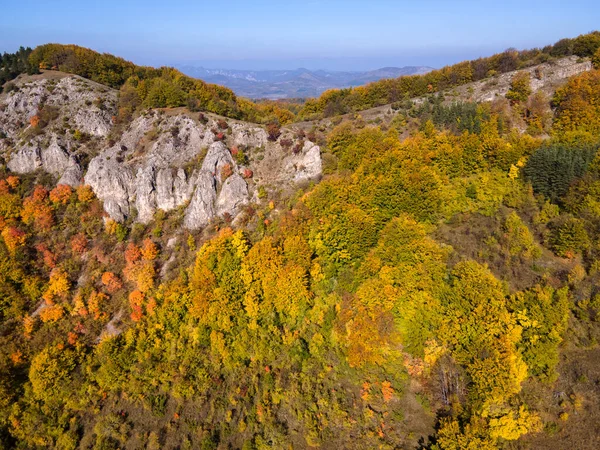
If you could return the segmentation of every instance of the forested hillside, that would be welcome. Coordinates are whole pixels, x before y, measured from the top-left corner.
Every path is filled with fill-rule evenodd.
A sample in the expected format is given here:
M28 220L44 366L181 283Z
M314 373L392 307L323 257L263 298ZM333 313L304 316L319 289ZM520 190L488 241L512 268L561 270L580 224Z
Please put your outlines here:
M290 121L293 116L288 110L279 108L276 103L267 102L260 105L237 97L230 89L186 76L174 68L165 67L155 68L137 65L118 57L108 54L101 54L85 48L74 45L47 44L35 48L29 56L30 65L37 69L52 69L75 74L120 90L119 118L122 122L129 120L134 112L143 108L153 108L187 106L193 111L208 111L229 117L264 123L275 121L284 124Z
M520 51L509 49L502 53L471 61L466 61L421 75L400 77L393 79L383 80L355 88L327 91L317 99L309 99L298 115L301 119L310 120L364 110L373 107L392 103L441 91L495 76L495 75L522 69L540 64L556 58L575 55L579 57L593 57L596 61L600 60L598 53L600 46L600 32L596 31L573 39L563 39L554 44L546 47Z
M320 143L323 178L318 182L275 179L269 189L260 184L238 220L222 214L200 229L185 227L185 203L168 211L159 208L143 223L132 214L117 222L110 217L90 186L59 184L43 167L17 175L6 167L20 141L44 135L44 128L27 116L5 141L0 180L0 444L3 448L112 449L424 448L437 449L597 448L600 370L600 69L572 77L549 98L533 90L529 73L516 72L506 96L487 103L447 102L433 92L421 103L398 101L391 113L367 123L359 114L332 122L333 129L270 126L264 134L269 147L243 148L232 141L242 125L204 115L211 111L245 118L268 117L261 107L167 69L140 68L112 56L89 53L83 48L40 46L29 57L36 67L72 72L119 89L118 115L123 124L102 135L82 134L51 105L47 127L66 136L81 165L104 150L102 163L129 170L143 158L159 159L161 147L173 165L195 129L225 154L208 179L216 197L238 169L250 185L254 176L250 167L263 167L264 177L283 166L261 166L262 161L293 158ZM556 44L539 54L578 54L583 42L597 69L600 63L598 33ZM113 106L84 96L98 93L76 79L60 78L102 115ZM425 83L424 92L403 87L399 98L441 89L440 71L401 83ZM176 173L184 179L207 161L204 149ZM51 98L59 83L16 88ZM185 113L148 108L176 106L193 99ZM389 96L385 93L355 107L373 106ZM531 65L537 54L522 57ZM361 90L375 93L377 83Z
M128 121L133 113L143 108L153 108L186 106L193 110L200 110L257 123L274 123L285 125L296 120L313 120L362 110L426 95L493 77L497 75L533 66L559 58L574 55L599 61L600 32L596 31L572 39L566 38L546 47L519 51L513 48L492 56L471 61L466 61L421 75L406 76L378 81L354 88L329 90L316 99L309 99L300 111L295 103L275 102L264 101L257 103L237 97L230 89L186 76L176 69L168 67L155 68L136 65L121 58L108 54L103 54L75 45L49 44L39 46L33 50L21 48L16 54L4 54L0 60L0 84L22 73L36 73L40 70L52 69L75 74L121 90L119 110L119 118L123 121Z

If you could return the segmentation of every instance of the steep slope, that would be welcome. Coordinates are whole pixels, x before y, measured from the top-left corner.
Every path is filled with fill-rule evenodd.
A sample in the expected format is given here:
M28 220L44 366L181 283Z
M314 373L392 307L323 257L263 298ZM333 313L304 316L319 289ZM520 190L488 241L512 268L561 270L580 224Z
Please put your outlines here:
M0 151L12 172L24 173L42 169L58 178L61 184L77 185L81 182L82 174L81 158L89 153L107 137L112 127L112 118L116 113L117 93L111 89L85 79L58 73L27 77L28 82L17 82L18 90L0 96L0 132L4 137L0 142Z

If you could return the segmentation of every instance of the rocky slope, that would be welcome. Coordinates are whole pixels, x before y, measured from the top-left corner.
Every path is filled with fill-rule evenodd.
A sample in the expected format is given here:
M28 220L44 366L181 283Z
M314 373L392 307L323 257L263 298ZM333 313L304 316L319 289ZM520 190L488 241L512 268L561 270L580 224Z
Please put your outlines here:
M200 229L218 217L236 220L245 205L259 201L258 189L292 189L296 183L320 178L321 174L320 148L312 142L297 138L292 130L284 129L278 142L271 142L265 130L260 126L207 115L193 114L182 108L173 110L149 110L133 120L118 136L114 136L112 119L116 112L117 92L79 77L46 71L42 76L20 78L17 82L18 90L0 96L0 150L10 171L28 173L41 169L55 176L59 184L89 184L101 200L108 215L118 221L134 218L145 223L150 221L157 210L170 211L181 207L185 208L184 226L189 229Z
M48 76L28 77L29 82L18 83L19 89L0 97L0 138L0 151L7 163L9 169L18 173L26 173L41 169L57 177L60 184L78 185L81 181L83 174L79 160L81 135L93 141L104 139L109 133L112 127L111 117L116 113L117 95L115 91L79 77L64 76L55 73Z
M146 111L117 132L113 124L117 109L117 91L77 76L48 71L41 75L23 76L16 80L17 90L0 96L0 153L11 172L29 173L40 169L54 176L59 184L89 184L101 200L108 215L118 221L134 219L147 224L158 210L167 211L185 208L183 225L189 229L201 229L218 217L234 221L241 216L245 205L259 202L259 191L291 192L297 184L318 179L322 172L320 147L299 135L294 129L309 129L316 126L326 130L332 126L332 120L296 124L293 129L283 129L278 141L270 141L264 127L208 114L191 113L184 108ZM590 62L571 57L529 68L532 90L550 94L569 77L591 69ZM514 72L466 85L444 94L447 101L490 101L508 92ZM388 105L360 113L368 120L380 118L390 121L394 113Z
M509 72L491 77L484 80L469 83L453 89L440 92L444 97L446 105L455 102L490 102L504 97L510 88L511 81L515 74L522 71L529 72L531 80L532 93L541 92L550 98L557 88L565 84L569 77L591 70L592 66L591 61L575 56L570 56L520 70ZM391 104L387 104L361 111L360 116L366 121L383 119L384 123L392 120L396 113ZM296 126L306 130L316 126L325 129L330 129L338 120L352 118L355 114L351 113L334 118L327 118L316 121L298 122ZM421 105L429 99L423 97L411 99L414 105Z
M536 92L540 91L547 95L553 94L557 87L563 84L570 77L592 69L592 63L588 60L582 60L576 56L572 56L524 69L499 75L492 78L471 83L465 85L444 93L449 101L458 100L478 102L482 102L493 101L495 98L505 96L509 89L513 76L518 72L529 72L531 79L531 86L532 92Z

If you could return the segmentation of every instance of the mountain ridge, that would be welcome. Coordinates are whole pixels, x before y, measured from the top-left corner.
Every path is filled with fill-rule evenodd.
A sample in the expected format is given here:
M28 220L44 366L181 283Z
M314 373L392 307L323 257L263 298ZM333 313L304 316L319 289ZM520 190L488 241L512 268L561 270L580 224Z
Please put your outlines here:
M221 84L231 89L238 95L250 98L263 98L276 99L306 97L315 97L329 89L336 89L359 86L386 78L396 78L401 76L425 74L435 69L427 66L413 66L393 67L389 66L367 71L336 71L323 69L313 70L302 67L294 69L266 70L220 69L222 68L211 69L191 64L184 64L175 66L186 75L201 79L209 83L216 83Z

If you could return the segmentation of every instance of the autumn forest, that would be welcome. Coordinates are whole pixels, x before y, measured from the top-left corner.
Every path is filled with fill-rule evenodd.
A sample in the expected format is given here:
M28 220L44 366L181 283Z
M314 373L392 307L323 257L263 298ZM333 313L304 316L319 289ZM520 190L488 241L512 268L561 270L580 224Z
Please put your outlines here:
M600 32L594 32L534 50L514 50L418 75L376 82L362 87L330 91L303 102L251 102L222 87L190 78L173 69L142 67L116 57L75 46L49 44L0 57L0 104L20 89L19 80L55 72L75 75L119 91L110 138L115 141L133 120L151 110L182 109L197 120L220 116L220 137L240 164L259 150L228 145L228 120L244 121L266 129L271 143L289 154L301 152L279 136L288 129L297 140L320 145L323 177L282 191L261 189L238 221L224 215L198 231L183 228L183 208L157 212L150 222L111 219L90 185L57 184L57 178L42 170L14 173L7 164L19 140L42 133L58 120L50 107L22 120L28 135L11 138L0 128L0 139L7 141L0 171L0 448L119 449L415 448L445 450L474 449L597 448L600 413L600 69ZM547 66L564 57L590 68L553 85L551 94L536 86ZM509 77L509 91L486 102L469 98L469 83L487 83L490 90L502 76ZM96 138L71 130L81 148L91 148Z

